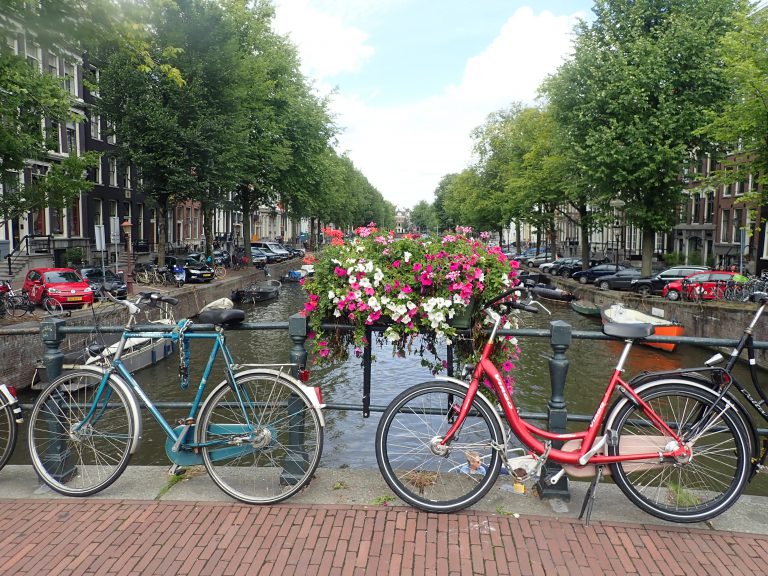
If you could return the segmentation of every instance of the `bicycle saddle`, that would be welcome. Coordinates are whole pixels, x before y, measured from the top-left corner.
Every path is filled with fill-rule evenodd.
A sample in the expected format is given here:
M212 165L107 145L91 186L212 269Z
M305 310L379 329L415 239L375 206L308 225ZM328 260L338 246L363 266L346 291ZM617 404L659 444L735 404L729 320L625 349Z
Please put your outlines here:
M653 325L646 323L624 323L608 322L603 325L603 332L607 335L619 338L630 339L644 338L653 334L655 330Z
M198 322L206 324L212 324L225 327L228 327L236 325L242 322L245 317L245 311L238 309L209 309L201 312L198 317Z

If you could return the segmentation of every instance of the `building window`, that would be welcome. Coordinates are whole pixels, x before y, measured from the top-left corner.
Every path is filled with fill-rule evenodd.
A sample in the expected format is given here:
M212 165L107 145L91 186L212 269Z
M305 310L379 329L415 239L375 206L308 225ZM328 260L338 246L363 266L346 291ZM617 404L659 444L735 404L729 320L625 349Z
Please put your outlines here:
M47 70L50 75L56 77L59 75L59 63L58 56L54 54L49 52L47 55Z
M93 202L94 212L94 224L99 225L104 225L103 218L103 201L98 198L94 198Z
M138 216L137 231L137 240L144 240L144 204L138 204L137 207Z
M115 158L109 158L108 163L109 161L109 185L113 187L117 187L117 163ZM117 214L112 214L110 215L114 216Z
M714 191L710 190L706 193L705 222L709 224L713 223L714 209Z
M66 127L67 149L67 153L74 155L79 155L79 150L77 142L77 129L75 123L72 121L68 121Z
M35 70L41 71L41 51L39 46L27 39L26 44L26 60Z
M90 120L90 135L92 139L97 140L101 140L100 125L100 115L93 115Z
M79 96L77 78L77 69L75 64L67 62L65 64L64 87L67 92L72 96L76 98Z
M131 173L131 169L130 165L129 165L125 167L124 183L124 187L131 190L132 186Z
M110 217L117 217L117 201L115 200L110 200L109 203L109 213Z
M701 220L701 196L698 194L694 194L690 197L693 203L692 218L691 224L699 224Z
M57 120L52 120L50 123L50 127L48 131L47 137L49 150L56 153L61 153L61 149L60 126Z
M69 210L69 215L68 222L69 228L68 232L70 237L74 237L81 236L80 223L80 198L78 197L72 200Z
M6 39L7 46L8 46L14 55L19 53L18 52L18 43L16 38L12 36L7 36Z
M99 156L95 165L93 169L93 181L97 184L103 184L102 173L102 165L101 167L102 158L103 157Z
M743 209L735 209L732 227L732 243L739 243L740 239L741 229L742 223Z
M754 174L750 174L749 177L750 191L753 192L757 192L758 188L757 176Z
M730 210L723 210L722 213L720 227L720 241L723 243L727 243L730 229Z
M55 208L51 208L51 229L53 234L61 234L63 230L63 214L61 209L53 207Z
M113 122L108 120L106 123L106 139L107 143L111 144L115 144L116 142L115 130L115 126Z

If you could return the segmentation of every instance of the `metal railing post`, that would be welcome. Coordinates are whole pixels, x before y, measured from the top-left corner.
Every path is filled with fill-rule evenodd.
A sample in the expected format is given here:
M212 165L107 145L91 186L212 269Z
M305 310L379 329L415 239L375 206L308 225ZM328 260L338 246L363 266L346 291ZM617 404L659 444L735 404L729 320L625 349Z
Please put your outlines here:
M549 367L551 386L551 396L548 402L548 431L558 433L566 433L567 412L564 392L569 365L569 361L565 354L571 342L571 325L560 320L550 322L552 355L549 360ZM541 498L552 498L556 497L569 500L570 496L567 476L563 475L555 485L551 485L547 482L546 478L560 471L562 466L553 462L547 462L546 468L539 483L539 491ZM553 442L553 448L562 448L562 442Z
M287 400L288 424L289 428L288 439L290 449L283 460L283 470L279 479L283 485L295 485L305 472L308 460L307 454L303 449L305 444L304 429L304 402L297 395L291 395ZM289 326L288 331L292 344L289 354L289 360L292 365L291 374L294 378L298 378L300 372L306 365L308 355L305 346L307 334L307 318L299 314L294 314L289 319Z
M51 476L59 481L64 482L75 474L77 470L69 448L64 440L66 430L62 429L61 422L66 420L70 415L61 414L61 407L57 404L56 399L51 396L46 401L47 406L44 412L46 416L46 425L51 439L41 457L42 464L50 472ZM48 385L62 374L64 355L61 350L60 346L65 337L61 330L66 323L65 319L51 317L45 319L41 322L40 333L46 349L43 358Z

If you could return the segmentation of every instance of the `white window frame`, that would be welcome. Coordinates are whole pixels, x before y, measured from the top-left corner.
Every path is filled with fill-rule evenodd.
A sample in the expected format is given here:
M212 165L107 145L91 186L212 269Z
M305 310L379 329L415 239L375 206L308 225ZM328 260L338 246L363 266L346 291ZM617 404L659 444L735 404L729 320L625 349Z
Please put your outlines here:
M109 144L116 144L116 136L114 132L115 125L113 121L107 120L106 123L106 134L107 132L106 141Z
M51 119L49 122L49 126L47 129L46 138L50 137L49 136L48 131L55 137L56 147L48 150L52 153L58 154L62 154L62 147L61 126L59 121Z
M730 209L725 209L721 212L720 233L720 243L728 243L728 233L731 227L731 213Z
M128 189L132 189L131 168L130 164L125 167L124 178L124 188Z
M59 62L59 56L51 52L47 52L48 69L48 73L55 77L59 77L60 73ZM52 69L52 62L55 72L52 72L51 67Z
M65 60L64 65L64 87L70 95L76 98L80 98L79 89L78 76L77 72L78 68L77 63Z
M101 140L100 115L92 115L89 122L90 126L90 135L92 139L97 140Z
M109 174L109 187L117 187L117 162L115 157L108 158Z
M18 55L19 44L17 36L6 36L6 45L12 50L15 55Z
M27 38L26 40L25 53L25 60L31 64L31 60L34 60L38 71L42 73L42 53L41 48L39 45ZM29 53L32 51L34 53Z
M78 156L80 155L81 146L80 145L80 136L78 128L78 124L72 120L67 120L65 127L65 139L67 143L67 154ZM70 141L69 136L69 131L70 129L74 131L74 139L75 149L73 155L73 150L70 149L69 145Z
M740 241L740 237L741 229L743 225L741 221L743 214L743 208L733 208L732 233L732 237L731 242L734 244L738 244Z
M94 182L99 185L103 185L103 179L102 162L103 156L99 155L97 162L94 168Z
M104 225L104 203L103 199L99 198L93 198L93 205L95 206L94 215L94 224L99 225Z

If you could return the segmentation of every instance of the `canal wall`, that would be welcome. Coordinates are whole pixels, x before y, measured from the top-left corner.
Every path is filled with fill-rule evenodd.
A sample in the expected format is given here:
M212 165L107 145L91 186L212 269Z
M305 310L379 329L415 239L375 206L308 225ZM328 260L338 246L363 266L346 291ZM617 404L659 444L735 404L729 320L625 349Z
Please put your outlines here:
M21 390L31 387L37 366L43 357L45 349L39 330L41 320L48 315L38 308L32 321L1 325L0 329L3 333L0 342L0 381L12 385ZM146 286L134 284L134 292L155 290L176 297L180 302L173 309L175 318L179 319L195 315L203 306L217 299L230 296L233 291L265 278L263 270L250 269L228 274L225 278L202 284L187 284L181 288L170 288ZM100 325L111 326L124 324L127 319L127 310L112 303L97 303L94 307L74 311L63 317L67 326L92 326L98 321ZM83 351L86 345L94 341L91 334L68 334L60 348L65 354ZM272 279L278 279L289 270L299 268L302 261L295 259L287 262L268 265ZM153 315L148 319L155 319L159 314L159 310Z
M716 301L694 302L672 301L659 297L642 297L634 293L623 291L601 290L591 285L583 285L570 280L556 279L555 284L570 291L579 299L591 302L603 309L615 303L623 303L628 307L650 314L659 315L667 319L677 321L685 327L685 336L707 338L733 339L737 340L742 336L744 328L750 323L757 306L749 302L728 302ZM761 318L753 333L755 341L768 341L768 318ZM756 350L756 360L761 367L768 369L768 350Z

